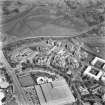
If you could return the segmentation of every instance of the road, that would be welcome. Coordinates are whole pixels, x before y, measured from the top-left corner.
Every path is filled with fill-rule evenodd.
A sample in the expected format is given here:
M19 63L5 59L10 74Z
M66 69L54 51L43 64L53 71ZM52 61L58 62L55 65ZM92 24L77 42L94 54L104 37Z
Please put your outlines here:
M18 96L20 103L19 101L20 105L29 105L25 102L27 101L23 101L26 100L24 96L23 98L24 94L23 96L24 92L23 92L21 87L14 72L14 69L12 69L7 61L4 56L2 51L0 49L0 59L2 59L2 63L3 61L6 66L8 74L12 77L14 86L15 86Z

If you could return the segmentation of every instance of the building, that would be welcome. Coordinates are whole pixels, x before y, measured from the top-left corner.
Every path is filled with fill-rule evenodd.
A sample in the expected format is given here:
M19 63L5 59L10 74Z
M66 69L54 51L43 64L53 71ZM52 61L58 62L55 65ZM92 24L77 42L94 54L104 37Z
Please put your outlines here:
M0 75L0 88L6 88L10 85L9 84L6 79L5 76Z
M103 102L105 102L105 94L101 96L103 97L102 98Z
M104 67L105 63L105 60L101 58L97 57L96 57L92 60L91 64L96 67L100 69L103 69L105 66Z
M75 99L68 85L64 79L60 79L62 80L56 80L50 83L49 83L38 85L35 86L36 91L39 98L40 104L41 105L73 105L71 104L75 102Z
M83 103L83 105L92 105L88 102L84 102L86 103Z
M100 102L96 102L92 105L102 105Z
M95 79L95 80L99 80L101 77L103 73L102 71L98 69L91 66L88 66L84 72L83 74Z
M101 77L102 82L105 83L105 72L103 72L103 75Z
M0 89L0 105L4 104L2 103L2 99L6 96L5 95L2 89Z

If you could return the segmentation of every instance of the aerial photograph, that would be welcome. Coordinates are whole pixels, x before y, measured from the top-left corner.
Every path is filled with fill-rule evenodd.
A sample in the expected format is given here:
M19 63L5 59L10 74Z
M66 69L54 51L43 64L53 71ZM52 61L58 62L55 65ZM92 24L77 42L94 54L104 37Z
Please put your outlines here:
M0 105L105 105L105 0L0 0Z

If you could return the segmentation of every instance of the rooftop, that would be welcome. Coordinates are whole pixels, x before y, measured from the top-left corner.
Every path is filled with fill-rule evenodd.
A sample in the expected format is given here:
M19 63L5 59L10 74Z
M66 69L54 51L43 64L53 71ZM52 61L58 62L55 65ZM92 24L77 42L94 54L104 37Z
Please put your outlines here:
M91 66L88 66L84 72L84 75L88 75L89 77L93 77L94 79L99 80L99 79L102 75L104 73L100 70Z
M37 92L41 105L59 105L70 104L76 101L75 100L75 99L69 87L64 79L60 79L62 80L56 80L51 83L48 83L40 85L35 86Z

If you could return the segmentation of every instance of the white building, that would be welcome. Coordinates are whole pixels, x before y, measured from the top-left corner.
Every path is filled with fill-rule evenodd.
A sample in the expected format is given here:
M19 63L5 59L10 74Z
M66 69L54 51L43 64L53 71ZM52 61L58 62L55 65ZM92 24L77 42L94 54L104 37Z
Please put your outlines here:
M102 97L102 98L105 103L105 93Z
M9 84L6 80L5 77L4 77L0 75L0 87L2 88L6 88L10 85Z
M105 68L105 60L101 58L97 57L96 57L92 60L91 64L96 67L101 69Z
M103 74L101 78L102 82L105 83L105 72L103 72Z
M86 75L90 77L96 79L94 80L99 80L103 73L102 71L91 66L88 66L84 72L84 75Z
M3 105L2 100L5 96L4 92L1 90L0 91L0 105Z

